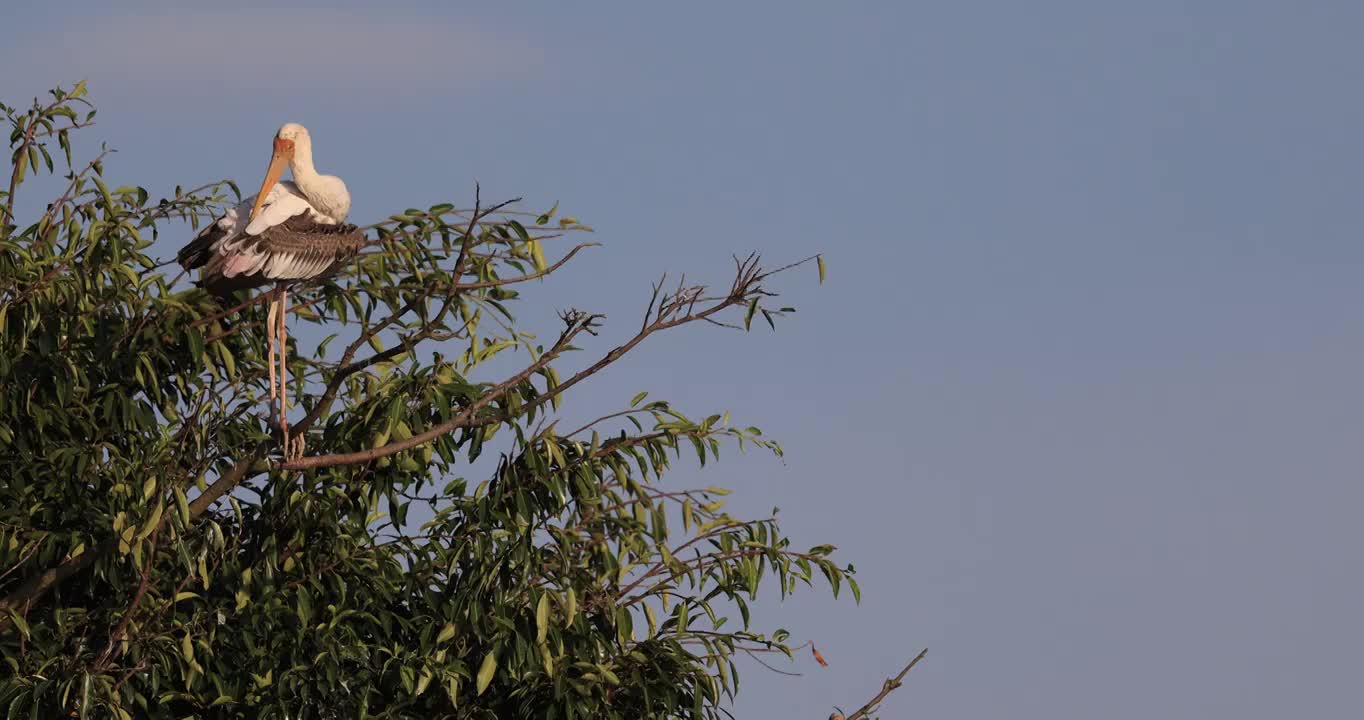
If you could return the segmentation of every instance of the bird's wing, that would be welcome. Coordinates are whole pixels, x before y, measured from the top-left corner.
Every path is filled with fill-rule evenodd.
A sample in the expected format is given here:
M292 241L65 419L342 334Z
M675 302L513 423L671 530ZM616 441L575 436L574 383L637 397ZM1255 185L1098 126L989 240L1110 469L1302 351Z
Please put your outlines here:
M282 224L294 217L303 214L314 214L315 210L293 182L284 181L276 183L269 192L257 215L245 226L245 234L254 236L259 235L271 228ZM239 217L249 217L250 204L246 213ZM254 205L254 195L251 200Z
M321 223L305 216L296 216L282 225L274 228L261 239L258 245L267 256L262 268L263 274L270 279L283 280L314 278L328 274L357 253L364 244L364 232L353 225Z
M177 253L177 260L187 271L201 268L220 253L224 243L235 240L241 231L240 219L248 216L254 203L255 195L242 199L236 206L228 208L224 213L203 229Z
M200 268L201 284L220 296L229 295L233 290L260 286L273 281L311 278L326 274L357 252L363 242L363 233L353 226L340 224L317 211L305 198L294 183L285 181L272 187L255 218L248 221L257 197L251 196L229 209L179 252L177 258L186 269Z

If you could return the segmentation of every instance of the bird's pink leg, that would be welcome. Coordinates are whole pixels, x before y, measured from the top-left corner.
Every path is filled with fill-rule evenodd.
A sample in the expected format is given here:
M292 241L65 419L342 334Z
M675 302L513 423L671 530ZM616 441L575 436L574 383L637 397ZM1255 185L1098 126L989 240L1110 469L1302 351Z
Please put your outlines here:
M272 297L268 305L266 328L269 365L269 385L270 409L272 414L276 412L276 400L278 396L278 387L276 373L276 349L275 342L277 323L278 304L276 299Z
M288 406L287 391L287 331L286 327L287 307L287 290L281 286L280 293L277 334L280 344L279 356L280 366L279 372L280 382L280 424L285 455L289 456L291 451L287 415Z

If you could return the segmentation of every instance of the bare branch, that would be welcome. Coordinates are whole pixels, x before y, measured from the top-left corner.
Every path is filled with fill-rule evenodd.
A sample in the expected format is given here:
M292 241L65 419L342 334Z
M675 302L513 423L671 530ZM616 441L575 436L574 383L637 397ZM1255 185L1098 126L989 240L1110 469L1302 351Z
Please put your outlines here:
M492 389L451 419L406 439L363 451L308 457L277 463L279 469L296 470L364 463L417 447L457 429L487 425L505 420L501 417L479 418L475 414L501 397L512 388L546 366L566 350L570 341L583 331L593 333L600 316L569 312L564 318L569 326L552 348L523 370ZM611 350L594 363L520 408L523 413L548 403L582 381L615 362L654 333L695 321L704 320L728 308L744 303L761 290L757 283L774 273L761 272L756 253L742 260L736 259L737 272L728 295L703 310L681 313L695 301L692 292L700 293L700 288L684 290L660 301L653 320L627 342ZM338 373L324 394L324 401L330 405L342 374ZM348 349L343 359L348 365L353 352L367 336L363 334ZM322 412L323 402L299 425L309 424Z
M476 413L504 395L509 390L547 365L566 349L574 337L593 326L600 316L581 314L575 314L568 318L569 325L552 348L544 353L526 368L494 387L451 419L404 440L391 443L364 451L298 458L300 459L278 463L279 469L296 470L364 463L417 447L457 429L487 424L496 421L476 418Z
M892 692L901 686L904 678L913 667L925 657L928 650L925 648L901 670L899 674L893 678L889 678L884 681L881 691L867 703L846 718L846 720L865 720L870 717L870 713L876 711L878 705ZM843 716L838 713L830 716L831 720L835 718L842 720Z
M151 549L145 562L137 589L133 597L118 624L111 633L107 645L91 668L91 673L101 673L105 671L113 656L115 648L120 640L125 636L133 615L147 590L154 561L156 557L155 548L159 531L159 527L150 534L148 539Z

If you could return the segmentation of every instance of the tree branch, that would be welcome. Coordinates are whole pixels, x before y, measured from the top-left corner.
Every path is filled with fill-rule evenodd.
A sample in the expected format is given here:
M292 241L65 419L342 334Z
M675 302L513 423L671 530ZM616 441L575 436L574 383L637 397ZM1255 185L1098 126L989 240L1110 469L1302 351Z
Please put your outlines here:
M870 713L875 711L880 703L892 692L901 686L904 678L913 667L925 657L928 650L925 648L901 670L899 674L893 678L889 678L884 681L881 691L867 703L846 718L846 720L865 720L870 717ZM830 720L845 720L841 713L835 713L830 716Z
M339 368L327 384L313 409L299 422L294 425L294 431L301 435L324 414L328 412L342 384L346 378L371 364L372 359L353 362L358 349L384 329L415 308L421 302L430 296L419 293L397 310L372 327L362 330L358 337L345 349L338 363ZM459 256L452 271L452 275L456 284L463 271L465 261L473 244L473 229L481 218L519 200L519 198L499 203L486 211L481 210L481 189L476 183L476 197L475 208L464 233ZM447 290L445 299L435 319L427 324L424 329L408 340L414 343L424 339L423 333L429 335L430 328L438 326L450 309L458 295L458 288L453 286Z
M417 447L457 429L485 424L494 420L475 419L475 414L502 396L514 386L525 380L555 359L568 347L571 340L583 331L591 328L599 316L582 314L576 314L569 318L570 325L561 335L552 348L544 353L526 368L494 387L451 419L404 440L363 451L308 457L277 463L278 468L286 470L298 470L364 463Z
M159 532L159 527L149 535L150 549L142 571L138 588L118 624L111 633L106 647L91 668L91 672L96 674L103 673L107 668L113 656L116 645L125 635L134 613L147 591L152 567L155 561L156 543Z
M730 307L742 304L762 291L758 284L773 273L760 270L756 254L741 260L736 258L737 272L728 294L709 307L698 311L691 309L702 288L682 290L660 300L652 322L648 323L629 341L613 349L594 363L520 408L524 412L542 406L619 359L654 333L710 317ZM285 470L300 470L368 462L417 447L457 429L480 426L502 421L504 417L476 418L475 414L558 357L567 347L569 342L584 330L591 331L600 316L571 313L566 319L570 325L553 347L525 369L495 387L453 418L412 437L369 450L301 458L277 463L275 467ZM335 395L330 385L323 398L328 400ZM305 422L313 418L311 412ZM358 341L351 346L358 347Z

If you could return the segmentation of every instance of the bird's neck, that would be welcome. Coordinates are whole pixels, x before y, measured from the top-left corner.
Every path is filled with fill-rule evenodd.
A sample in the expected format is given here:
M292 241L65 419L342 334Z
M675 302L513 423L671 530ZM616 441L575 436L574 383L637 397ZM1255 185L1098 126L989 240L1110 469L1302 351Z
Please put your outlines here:
M318 187L321 177L314 166L310 143L296 142L290 164L290 169L295 182L305 195L312 199L313 193L322 189Z
M312 205L320 212L339 221L344 219L347 208L334 206L340 198L333 198L328 177L318 173L313 163L311 148L310 144L297 143L289 166L295 183Z

